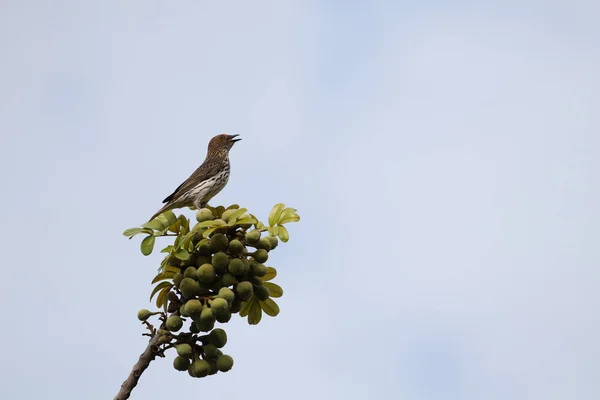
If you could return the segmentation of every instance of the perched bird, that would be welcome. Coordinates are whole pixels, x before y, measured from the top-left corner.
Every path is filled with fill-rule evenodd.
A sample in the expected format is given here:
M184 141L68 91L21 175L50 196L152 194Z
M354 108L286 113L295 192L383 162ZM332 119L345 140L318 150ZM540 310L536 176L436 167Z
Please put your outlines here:
M221 134L212 138L209 143L206 157L204 161L173 193L163 200L164 206L154 214L150 220L152 220L162 213L175 208L189 207L204 208L210 199L220 192L228 182L230 171L229 152L235 142L240 141L239 135L233 135Z

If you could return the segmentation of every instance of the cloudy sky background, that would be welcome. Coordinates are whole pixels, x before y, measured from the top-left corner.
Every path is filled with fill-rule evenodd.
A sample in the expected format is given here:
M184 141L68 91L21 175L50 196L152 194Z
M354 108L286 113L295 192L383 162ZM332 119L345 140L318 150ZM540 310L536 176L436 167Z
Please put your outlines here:
M0 247L4 256L0 298L5 310L1 325L0 398L108 399L113 397L146 344L135 312L145 307L160 254L144 257L138 252L139 239L128 241L120 233L152 216L164 198L203 161L209 137L221 132L240 133L244 139L231 152L233 172L229 184L212 204L240 203L265 220L272 205L280 201L298 209L303 221L290 227L291 241L274 252L269 262L279 270L277 281L285 290L280 315L253 327L235 318L227 327L229 342L224 349L236 359L233 371L198 381L172 370L171 359L154 361L133 393L132 399L210 397L367 399L382 396L395 399L596 399L600 397L600 293L600 217L598 184L600 132L600 6L594 1L383 2L333 1L98 1L0 1L0 177L2 185Z

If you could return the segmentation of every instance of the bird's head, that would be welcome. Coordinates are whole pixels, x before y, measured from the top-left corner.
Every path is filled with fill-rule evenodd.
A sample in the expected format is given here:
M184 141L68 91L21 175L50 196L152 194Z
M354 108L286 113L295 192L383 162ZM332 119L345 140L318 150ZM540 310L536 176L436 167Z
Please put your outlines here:
M240 135L235 134L233 135L224 134L220 134L212 138L209 143L208 148L208 153L215 153L228 152L233 146L236 142L241 140L241 138L236 138Z

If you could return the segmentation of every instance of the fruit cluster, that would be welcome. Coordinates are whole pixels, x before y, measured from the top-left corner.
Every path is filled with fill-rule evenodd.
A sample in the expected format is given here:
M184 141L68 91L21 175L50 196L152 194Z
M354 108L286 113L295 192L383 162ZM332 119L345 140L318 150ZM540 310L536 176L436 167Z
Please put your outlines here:
M175 243L162 250L167 254L153 283L160 282L155 288L151 297L158 292L157 307L164 307L164 312L154 312L144 309L139 311L138 318L143 321L156 314L163 315L163 324L157 333L165 337L161 344L176 348L178 354L173 363L175 369L188 372L192 377L201 377L231 370L234 360L221 350L228 340L224 329L215 328L215 323L227 323L237 312L251 324L259 323L263 311L270 316L278 315L279 307L270 297L280 297L283 292L279 286L269 281L276 276L276 270L263 264L269 259L270 252L278 246L277 234L283 225L267 227L235 205L229 208L203 208L196 213L197 224L190 230L188 221L184 216L162 215L152 225L144 227L157 231L145 239L152 237L152 247L156 236L176 236ZM282 208L279 216L281 221Z

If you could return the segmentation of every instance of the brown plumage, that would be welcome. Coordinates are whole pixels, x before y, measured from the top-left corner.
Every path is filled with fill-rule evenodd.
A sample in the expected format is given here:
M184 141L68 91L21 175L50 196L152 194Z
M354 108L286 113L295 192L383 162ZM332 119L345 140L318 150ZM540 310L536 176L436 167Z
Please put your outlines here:
M227 183L230 171L229 152L235 142L242 140L235 135L222 134L213 137L209 143L206 157L204 161L173 193L162 201L166 204L152 216L151 220L167 210L184 207L192 207L201 208L205 207L209 200L222 190Z

